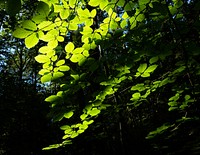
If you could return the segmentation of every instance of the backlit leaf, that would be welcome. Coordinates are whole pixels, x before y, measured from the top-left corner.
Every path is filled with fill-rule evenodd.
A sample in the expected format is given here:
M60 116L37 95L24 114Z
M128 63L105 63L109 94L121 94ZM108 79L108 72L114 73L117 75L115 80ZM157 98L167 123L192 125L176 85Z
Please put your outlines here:
M29 20L27 20L22 23L23 28L34 31L37 30L37 26L36 25L33 21Z
M60 12L60 17L63 19L67 19L68 18L70 14L69 9L62 9Z
M74 46L73 42L69 42L65 47L65 51L71 53L74 49L75 46Z
M90 116L96 116L97 115L102 111L98 110L100 109L94 108L91 110L90 110L88 114L92 115Z
M59 78L64 76L64 73L60 72L57 72L53 73L52 81L53 80L55 80Z
M76 63L80 61L85 58L82 54L73 54L71 58L69 59L73 62Z
M66 65L61 65L63 66L59 66L58 70L65 72L63 71L69 71L70 69L70 67Z
M145 71L145 72L149 72L149 73L154 71L156 69L158 65L151 65L153 66L149 66Z
M65 60L59 60L56 64L56 66L60 66L64 64L65 64Z
M147 66L147 64L145 62L144 64L140 64L139 68L136 70L141 73L142 73L146 70Z
M95 7L99 5L99 1L97 0L90 0L88 4L91 6Z
M37 37L37 33L32 33L31 35L26 38L25 39L25 44L27 48L31 48L35 46L39 41L39 38Z
M22 39L27 37L28 36L33 33L33 31L29 31L24 29L25 28L17 28L13 33L13 35L14 37Z
M60 99L61 98L55 95L52 95L48 97L44 100L47 102L54 102Z
M140 98L141 94L139 93L134 93L132 96L132 100L138 100Z
M36 61L40 63L44 63L50 61L49 57L45 55L37 55L35 58Z
M73 116L74 112L72 111L66 113L65 112L64 117L69 119L69 118Z

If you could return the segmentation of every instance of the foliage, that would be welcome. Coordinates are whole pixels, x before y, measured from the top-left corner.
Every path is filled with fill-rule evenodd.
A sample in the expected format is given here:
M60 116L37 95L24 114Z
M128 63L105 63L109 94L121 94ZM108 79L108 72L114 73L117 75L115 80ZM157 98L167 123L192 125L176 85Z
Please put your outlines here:
M149 127L148 131L144 131L147 135L147 139L153 138L170 130L173 132L179 126L180 120L184 123L188 117L193 119L197 111L200 91L198 82L200 65L199 64L199 28L200 24L199 17L199 11L200 9L198 0L189 1L181 0L142 0L136 1L114 0L84 0L41 0L38 4L37 8L31 19L23 20L13 33L16 38L24 39L27 48L33 48L39 44L39 53L34 59L43 66L39 73L42 83L54 83L56 88L57 92L46 98L45 101L51 104L52 110L50 114L55 122L59 121L66 124L60 127L64 132L63 141L59 144L51 145L43 150L55 148L69 144L77 137L96 125L92 125L102 116L110 117L108 113L112 113L112 119L122 123L122 119L127 119L129 112L133 115L133 111L138 111L142 117L129 117L131 123L138 119L145 124L146 120L150 120L157 115L158 112L166 111L166 117L163 113L157 116L165 120L157 119L156 125L150 121L145 125ZM161 105L165 110L160 110ZM169 115L173 117L168 120Z

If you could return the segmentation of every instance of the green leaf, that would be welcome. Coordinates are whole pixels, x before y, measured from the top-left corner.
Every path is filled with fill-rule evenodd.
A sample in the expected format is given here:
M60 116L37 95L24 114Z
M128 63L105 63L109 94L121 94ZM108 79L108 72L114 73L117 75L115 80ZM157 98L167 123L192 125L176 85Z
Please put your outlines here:
M150 77L150 73L145 71L141 76L142 77Z
M171 107L167 110L170 111L172 111L177 109L179 107Z
M36 25L33 21L29 20L25 20L22 24L23 28L34 31L37 30L37 26Z
M69 71L70 69L70 67L66 65L61 65L63 66L59 66L58 70L65 72L63 71Z
M88 112L89 115L94 116L98 115L101 111L99 109L95 108L94 108Z
M145 19L145 15L143 14L139 14L136 19L136 20L141 22Z
M145 62L144 64L140 64L139 68L136 70L141 73L142 73L146 70L147 66L147 64Z
M144 83L140 84L138 84L136 85L131 87L131 90L135 91L134 90L142 91L146 90L145 85L144 87Z
M53 73L52 81L53 80L55 80L59 78L64 76L64 73L60 72L57 72Z
M75 63L79 62L86 57L81 54L73 54L71 58L70 57L71 62Z
M83 114L80 116L81 120L85 120L87 118L88 114Z
M123 21L122 19L122 23L121 21L120 25L123 30L127 25L127 22L125 18Z
M45 2L40 1L38 4L36 11L42 16L47 17L49 13L50 10L48 4L44 3Z
M106 10L108 7L106 6L109 6L109 1L107 0L101 0L99 8L102 10Z
M48 69L41 69L39 72L40 75L42 75L46 74L50 72Z
M180 97L179 93L178 95L177 93L176 95L171 97L170 99L169 97L169 101L177 101Z
M53 29L55 27L53 23L54 22L48 21L45 21L41 22L38 26L38 28L46 31Z
M185 95L185 97L184 97L187 102L191 97L190 96L190 95Z
M75 47L73 43L74 42L69 42L65 47L65 51L69 53L73 53L71 52L73 51Z
M71 53L75 54L79 54L83 52L84 50L84 48L77 48Z
M139 0L139 5L146 5L144 4L150 3L151 0Z
M42 46L39 50L40 53L47 54L50 52L54 51L51 47L47 46Z
M131 1L128 1L128 4L127 2L124 8L125 11L131 11L135 8L135 4Z
M154 65L150 66L144 71L149 73L152 72L156 69L158 65Z
M74 30L74 31L78 29L78 25L75 23L69 23L68 29L70 30Z
M73 116L74 112L72 111L66 113L65 112L64 117L69 119L70 118Z
M79 134L77 132L73 132L71 136L71 138L74 138L78 136Z
M26 38L25 39L25 44L27 48L31 48L35 46L39 41L39 38L37 37L37 33L32 33L31 35Z
M35 57L35 59L37 62L42 63L50 62L50 58L48 56L39 54L39 55Z
M51 145L48 147L43 148L42 150L48 150L58 148L62 145L58 144L54 144L52 145Z
M61 126L60 129L63 130L67 130L72 128L68 125L63 125L65 126Z
M61 98L55 95L52 95L48 97L44 100L47 102L54 102L61 99Z
M123 7L125 3L125 0L118 0L118 1L117 5L121 7Z
M63 19L67 19L68 18L70 14L69 9L62 9L60 12L60 17ZM70 1L71 1L72 0L70 0Z
M13 33L13 35L14 37L22 39L27 37L28 36L33 33L33 31L29 31L24 29L25 28L17 28Z
M152 57L149 61L150 64L152 64L158 61L159 57L158 59L158 56L154 57Z
M56 64L56 66L60 66L64 64L65 64L65 60L59 60Z
M46 74L41 77L41 81L42 83L49 82L50 82L52 78L52 74L50 73L48 74Z
M100 3L100 1L96 0L90 0L88 4L91 6L95 7L99 5Z
M58 58L58 56L56 55L52 57L51 58L51 59L54 63Z
M93 9L90 14L90 17L94 18L95 17L97 13L96 9Z
M39 24L47 19L46 18L46 17L42 15L36 15L34 16L33 16L32 20L37 24Z
M75 8L76 0L69 0L69 5L71 8Z
M130 100L138 100L140 98L141 94L138 92L139 93L135 93L132 95L132 99Z
M169 107L170 106L174 106L173 107L177 106L177 102L171 101L173 102L168 102Z
M85 121L87 120L83 121L83 125L84 124L88 125L93 123L95 121L93 120Z

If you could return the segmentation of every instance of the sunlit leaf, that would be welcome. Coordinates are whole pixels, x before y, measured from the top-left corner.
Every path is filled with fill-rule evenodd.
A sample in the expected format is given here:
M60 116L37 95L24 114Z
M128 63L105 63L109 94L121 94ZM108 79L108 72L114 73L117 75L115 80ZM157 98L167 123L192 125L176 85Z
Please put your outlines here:
M61 98L55 95L52 95L48 97L44 100L47 102L54 102L60 99Z
M145 71L141 76L142 77L150 77L150 73Z
M14 37L22 39L27 37L28 36L33 33L33 31L29 31L24 29L25 28L17 28L13 33L13 35Z
M65 51L71 53L74 49L75 46L74 46L73 42L69 42L65 47Z
M66 113L65 112L64 117L69 119L69 118L73 116L74 112L72 111Z
M80 116L81 120L85 120L88 115L87 114L83 114Z
M60 129L63 130L67 130L72 128L68 125L63 125L65 126L61 126Z
M88 4L91 6L95 7L99 5L99 1L95 0L90 0Z
M41 81L42 83L49 82L50 82L52 78L52 74L51 73L47 73L49 74L46 74L41 77Z
M76 0L69 0L69 6L72 8L76 7L75 6Z
M42 46L39 50L39 52L44 54L49 52L53 50L51 47L47 46Z
M140 64L139 68L136 70L141 73L142 73L146 70L147 66L147 64L145 62L144 64Z
M159 65L152 65L148 67L145 71L145 72L149 72L149 73L154 71L157 67Z
M69 9L62 9L60 12L60 17L63 19L67 19L68 18L70 14ZM72 0L70 0L70 1L71 1Z
M50 61L49 57L45 55L37 55L35 58L36 61L40 63L44 63Z
M77 63L78 62L85 58L82 54L73 54L71 58L70 57L71 62Z
M40 29L45 30L47 31L50 30L54 28L54 26L53 22L49 21L44 21L42 22L38 25L39 30Z
M52 81L53 80L55 80L59 78L64 76L64 73L60 72L57 72L53 73Z
M94 108L91 110L90 110L88 114L92 115L90 116L96 116L97 115L102 111L98 110L100 109Z
M25 39L25 44L27 48L31 48L35 46L39 41L39 38L37 37L37 33L32 33L31 35L26 38Z
M43 75L49 73L51 72L47 69L41 69L39 72L40 75Z
M65 64L65 60L59 60L56 64L56 66L60 66L64 64Z
M63 71L69 71L70 69L70 67L66 65L61 65L63 66L59 66L58 70L65 72Z
M132 96L132 100L138 100L140 98L141 94L138 92L139 93L134 93Z

